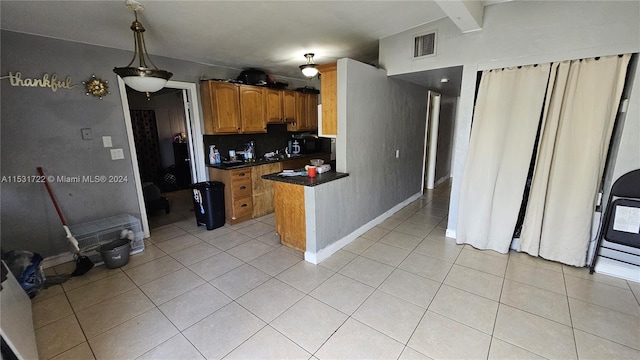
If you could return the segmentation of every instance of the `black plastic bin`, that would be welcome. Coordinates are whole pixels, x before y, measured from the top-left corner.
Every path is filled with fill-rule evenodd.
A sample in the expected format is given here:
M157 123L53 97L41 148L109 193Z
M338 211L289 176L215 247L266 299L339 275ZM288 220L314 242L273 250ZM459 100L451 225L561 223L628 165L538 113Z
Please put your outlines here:
M196 215L196 221L198 226L202 225L206 225L207 230L212 230L224 226L225 222L224 187L223 182L211 181L203 182L192 184L193 194L194 211Z

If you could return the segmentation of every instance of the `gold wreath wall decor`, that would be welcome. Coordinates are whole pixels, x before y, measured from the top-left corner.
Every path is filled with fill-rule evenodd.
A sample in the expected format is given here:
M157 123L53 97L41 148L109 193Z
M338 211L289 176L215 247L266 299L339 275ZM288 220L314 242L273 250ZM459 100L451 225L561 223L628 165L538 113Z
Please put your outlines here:
M106 81L96 77L94 74L90 79L81 83L85 86L87 96L92 95L99 98L100 100L111 92L108 89L108 81Z

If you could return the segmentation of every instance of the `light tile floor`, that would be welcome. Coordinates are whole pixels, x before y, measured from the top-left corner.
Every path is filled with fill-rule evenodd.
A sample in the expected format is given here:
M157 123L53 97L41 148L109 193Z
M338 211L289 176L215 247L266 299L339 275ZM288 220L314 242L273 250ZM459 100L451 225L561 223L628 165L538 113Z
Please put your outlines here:
M445 237L449 189L445 186L425 194L317 266L303 261L302 254L280 245L274 230L273 215L211 231L196 227L194 220L183 221L154 230L143 253L132 257L127 265L118 269L94 268L87 274L39 293L33 300L34 325L41 359L376 359L526 359L640 359L640 284L601 275L517 253L503 254L462 246ZM69 273L74 265L68 263L47 271L55 273Z

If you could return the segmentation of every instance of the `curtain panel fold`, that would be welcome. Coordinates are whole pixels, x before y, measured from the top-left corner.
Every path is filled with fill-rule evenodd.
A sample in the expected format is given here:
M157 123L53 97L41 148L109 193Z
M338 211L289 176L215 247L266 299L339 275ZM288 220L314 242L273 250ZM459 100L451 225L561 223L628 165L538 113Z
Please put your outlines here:
M575 266L585 266L598 190L604 168L612 132L631 54L560 62L553 65L542 121L540 141L531 189L519 243L518 250L537 256Z
M509 250L521 203L541 113L550 72L551 64L483 71L480 84L472 128L468 154L461 183L460 200L457 229L457 244L466 243L480 249L490 249L503 253Z

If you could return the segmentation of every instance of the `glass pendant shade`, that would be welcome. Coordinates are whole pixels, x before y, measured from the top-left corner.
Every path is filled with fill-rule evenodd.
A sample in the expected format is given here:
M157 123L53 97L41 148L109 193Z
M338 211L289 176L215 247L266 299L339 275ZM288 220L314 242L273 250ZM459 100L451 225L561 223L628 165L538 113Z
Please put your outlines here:
M114 72L122 78L126 85L139 92L155 92L161 90L173 74L164 70L145 68L140 67L136 68L132 67L122 67L120 68L114 68Z
M167 71L159 69L152 62L147 52L143 34L145 30L141 23L137 20L137 13L134 9L135 19L130 28L134 33L134 56L128 65L124 67L116 67L112 70L122 78L126 85L137 91L150 93L158 91L164 87L173 74ZM139 62L139 67L130 67L137 58ZM147 61L153 66L149 68Z
M309 78L312 78L318 74L318 69L316 68L316 64L313 63L313 58L314 54L312 53L308 53L304 55L307 59L307 64L302 65L299 67L304 75Z
M302 65L301 68L303 75L304 75L309 78L312 78L318 74L318 69L314 66L316 65Z

